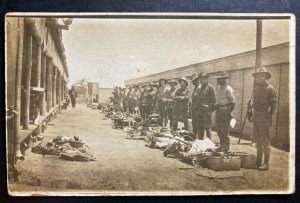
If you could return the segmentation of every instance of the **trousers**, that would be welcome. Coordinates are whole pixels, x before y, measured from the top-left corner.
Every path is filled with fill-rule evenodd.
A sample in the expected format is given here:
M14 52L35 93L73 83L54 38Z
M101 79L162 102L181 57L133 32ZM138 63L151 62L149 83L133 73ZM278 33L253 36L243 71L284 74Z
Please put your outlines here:
M188 130L188 106L187 104L182 102L183 103L175 103L173 110L173 125L172 123L173 130L177 130L178 126L178 122L180 118L183 123L184 123L184 129Z
M216 119L217 133L220 140L220 145L228 150L229 150L230 145L230 141L228 133L229 133L229 127L231 118L231 113L229 109L222 109L216 111Z
M257 145L257 166L263 165L262 164L262 158L264 155L264 163L268 163L269 161L271 149L270 148L270 135L269 131L272 124L272 118L271 114L267 111L263 111L265 112L254 112L253 127L254 133L254 137L256 141Z
M165 101L159 100L158 103L158 109L160 120L160 125L163 126L163 125L166 126L168 121L167 103L169 102Z
M210 140L211 138L211 112L208 110L204 109L200 109L198 113L198 122L199 120L198 127L198 139L203 140L204 136L204 132L206 132L206 138L207 136Z

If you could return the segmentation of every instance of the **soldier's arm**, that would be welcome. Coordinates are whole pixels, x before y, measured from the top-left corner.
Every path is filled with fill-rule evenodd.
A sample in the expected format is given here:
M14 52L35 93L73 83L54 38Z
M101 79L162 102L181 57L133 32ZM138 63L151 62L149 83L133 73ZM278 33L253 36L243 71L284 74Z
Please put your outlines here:
M271 87L268 93L269 100L270 106L270 113L272 116L276 108L277 104L277 98L275 90L272 88Z
M185 101L189 101L190 96L190 92L191 91L187 90L185 91L183 96L181 96L181 100Z
M212 105L213 107L216 102L216 95L214 90L212 86L210 89L210 101Z
M235 98L233 94L233 90L231 87L226 90L226 95L229 102L229 105L230 111L233 111L235 107L235 102L236 102Z

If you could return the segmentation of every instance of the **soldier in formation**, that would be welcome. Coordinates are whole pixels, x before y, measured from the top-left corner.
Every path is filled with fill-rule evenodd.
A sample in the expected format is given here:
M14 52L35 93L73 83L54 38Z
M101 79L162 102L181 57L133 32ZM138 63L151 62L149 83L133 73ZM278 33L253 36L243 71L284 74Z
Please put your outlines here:
M188 82L186 78L187 77L183 77L179 79L180 88L175 92L174 100L173 117L172 129L175 130L179 129L178 128L178 122L180 118L183 123L184 123L184 129L188 130L188 108L189 98L190 92L188 86Z
M157 92L158 104L158 110L160 118L160 125L163 126L167 126L168 121L167 112L167 102L168 104L167 97L167 91L169 90L169 86L167 84L167 80L165 79L160 79L159 82L160 87L159 88Z
M230 122L232 118L232 113L235 107L235 99L232 88L229 84L228 86L226 79L229 79L229 77L225 71L219 71L214 78L217 79L218 86L216 90L216 105L215 103L214 108L216 111L216 121L217 133L220 140L220 145L224 152L228 151L230 146L229 131Z

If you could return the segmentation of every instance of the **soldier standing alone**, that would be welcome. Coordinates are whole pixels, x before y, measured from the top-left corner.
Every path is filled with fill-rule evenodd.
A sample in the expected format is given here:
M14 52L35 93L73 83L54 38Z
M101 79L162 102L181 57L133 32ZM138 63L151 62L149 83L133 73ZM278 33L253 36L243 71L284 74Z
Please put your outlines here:
M228 133L229 133L229 128L230 122L232 118L232 111L234 110L235 106L235 98L233 94L233 90L231 86L228 85L226 81L229 77L226 73L225 71L219 71L214 78L218 79L217 80L218 86L216 92L216 103L214 107L216 110L216 119L217 133L220 140L220 149L224 150L226 152L229 150L230 146L230 141Z
M276 108L277 101L277 97L274 88L265 81L271 78L271 73L265 68L261 67L254 73L252 75L255 79L255 87L253 93L253 105L252 105L254 112L254 117L253 121L254 133L257 143L257 162L256 164L259 170L265 171L269 169L270 149L270 135L269 131L272 124L272 116ZM262 159L264 155L264 162L262 165Z

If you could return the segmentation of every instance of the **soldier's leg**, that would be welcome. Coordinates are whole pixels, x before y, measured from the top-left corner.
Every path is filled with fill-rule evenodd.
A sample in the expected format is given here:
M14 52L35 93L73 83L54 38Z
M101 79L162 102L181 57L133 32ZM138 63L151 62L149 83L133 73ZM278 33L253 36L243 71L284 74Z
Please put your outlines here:
M260 128L259 130L259 125L256 120L254 120L253 127L253 132L256 144L257 151L257 155L256 166L258 167L262 165L263 149L263 147L260 135L259 134Z
M188 119L189 117L188 113L188 109L187 109L181 113L181 117L184 124L184 128L185 130L189 130L188 127Z
M172 122L172 126L173 130L177 130L178 127L179 115L178 113L174 111L173 114Z
M223 141L224 143L222 135L222 128L221 130L222 125L221 114L219 110L216 111L216 116L215 118L216 122L217 134L219 138L220 142L220 146L223 146L224 145Z
M163 115L164 117L163 112L163 107L162 102L160 99L158 102L158 106L159 120L159 125L162 126L163 126L163 120L164 119Z
M168 118L170 122L170 129L173 125L173 122L172 124L173 121L172 122L173 119L173 109L171 105L170 107L169 103L167 109L168 107Z
M203 140L204 136L204 125L203 114L204 113L200 112L198 118L199 116L198 129L198 138L199 140Z
M204 128L206 133L206 137L210 139L211 139L211 113L209 112L205 112L205 114L203 116L204 120L203 118Z
M268 164L269 162L271 149L270 148L270 135L269 131L271 126L271 122L270 120L271 118L269 112L265 112L264 115L263 119L260 123L261 127L261 133L264 157L264 164Z
M194 110L190 113L192 113L192 122L193 132L196 136L196 138L198 138L199 128L199 120L197 112Z
M229 150L230 146L229 129L230 121L231 117L230 112L229 110L224 110L223 114L222 118L223 116L222 131L223 136L222 134L224 141L224 145L227 151Z

